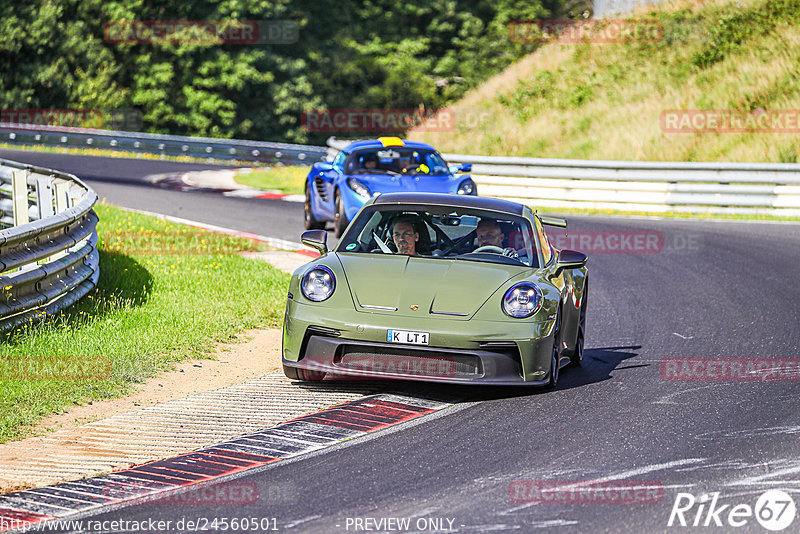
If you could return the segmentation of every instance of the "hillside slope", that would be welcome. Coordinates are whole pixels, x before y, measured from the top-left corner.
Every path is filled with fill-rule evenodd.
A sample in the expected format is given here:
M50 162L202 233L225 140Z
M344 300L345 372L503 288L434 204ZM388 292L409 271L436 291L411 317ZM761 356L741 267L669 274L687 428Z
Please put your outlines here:
M720 0L708 2L672 2L635 15L661 26L664 35L651 42L548 44L475 89L451 107L456 125L453 131L439 132L412 131L409 138L430 142L446 152L545 157L635 160L797 162L800 151L800 126L797 120L800 98L800 0ZM718 118L733 110L746 120L739 129L759 129L763 131L726 131L726 125L703 122L707 131L669 132L662 124L665 110L719 110ZM478 126L467 127L458 117L483 117ZM767 122L746 123L765 109L771 120ZM776 110L782 110L779 121L775 122Z

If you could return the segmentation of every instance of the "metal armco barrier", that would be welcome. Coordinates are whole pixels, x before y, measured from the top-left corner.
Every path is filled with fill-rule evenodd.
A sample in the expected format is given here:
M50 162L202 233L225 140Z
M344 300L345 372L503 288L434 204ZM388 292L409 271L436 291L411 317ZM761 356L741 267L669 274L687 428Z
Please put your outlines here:
M601 161L443 154L448 163L473 163L471 177L478 185L479 195L503 198L540 208L610 209L628 211L702 213L721 214L758 214L782 216L800 216L800 164L766 163ZM327 143L334 153L351 142L330 138Z
M10 123L0 122L0 142L24 145L41 145L73 148L100 149L174 156L187 156L203 158L228 159L269 163L304 164L312 164L325 158L327 151L325 147L226 139L164 135L143 133Z
M96 286L99 276L99 258L96 227L99 218L92 209L98 198L96 193L73 175L0 159L0 201L3 228L0 232L0 331L5 331L39 316L54 313L71 305Z

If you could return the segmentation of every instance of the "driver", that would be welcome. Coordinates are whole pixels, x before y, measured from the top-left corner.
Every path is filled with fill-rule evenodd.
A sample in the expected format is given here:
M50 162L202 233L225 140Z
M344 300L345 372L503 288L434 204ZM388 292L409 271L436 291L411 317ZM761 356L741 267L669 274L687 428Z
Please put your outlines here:
M373 170L377 168L378 160L376 153L369 153L364 156L363 161L363 168L370 170Z
M417 222L417 217L413 215L402 215L394 221L392 229L392 239L397 247L399 254L416 255L416 245L419 240L419 234L415 226Z
M482 219L477 227L476 232L478 246L476 250L482 247L491 246L502 249L502 254L511 257L517 257L517 253L515 249L508 247L503 248L506 237L500 224L495 219Z

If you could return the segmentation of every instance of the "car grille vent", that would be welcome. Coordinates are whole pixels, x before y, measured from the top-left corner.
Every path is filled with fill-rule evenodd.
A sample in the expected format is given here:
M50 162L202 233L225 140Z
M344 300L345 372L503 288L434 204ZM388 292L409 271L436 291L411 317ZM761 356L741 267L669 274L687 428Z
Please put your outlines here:
M324 186L324 182L321 178L317 177L314 182L317 193L320 198L324 201L328 201L327 193Z
M482 373L479 357L464 355L455 356L411 349L389 348L369 348L344 346L336 364L349 370L418 376L431 376L448 378L459 377L473 377Z

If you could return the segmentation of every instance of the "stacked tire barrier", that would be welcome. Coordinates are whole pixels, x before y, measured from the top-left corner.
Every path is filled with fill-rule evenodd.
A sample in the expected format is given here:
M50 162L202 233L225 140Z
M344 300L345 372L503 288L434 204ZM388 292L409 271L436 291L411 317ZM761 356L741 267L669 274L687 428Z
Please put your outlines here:
M0 237L0 331L6 331L32 319L60 311L80 299L96 286L99 276L99 254L97 250L97 216L93 209L98 197L96 193L73 175L0 159L0 207L2 211Z

